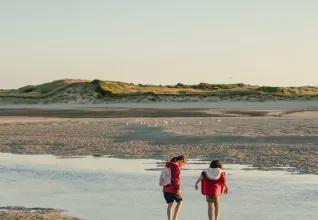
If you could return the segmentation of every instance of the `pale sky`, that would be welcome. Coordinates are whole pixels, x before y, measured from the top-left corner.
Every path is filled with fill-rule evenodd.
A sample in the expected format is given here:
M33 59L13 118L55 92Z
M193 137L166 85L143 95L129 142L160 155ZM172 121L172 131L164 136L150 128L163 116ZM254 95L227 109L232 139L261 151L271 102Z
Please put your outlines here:
M109 80L149 84L175 84L179 82L186 84L196 84L200 82L215 83L242 83L262 85L285 86L318 85L318 0L138 0L0 0L0 88L16 88L27 85L32 85L64 78Z

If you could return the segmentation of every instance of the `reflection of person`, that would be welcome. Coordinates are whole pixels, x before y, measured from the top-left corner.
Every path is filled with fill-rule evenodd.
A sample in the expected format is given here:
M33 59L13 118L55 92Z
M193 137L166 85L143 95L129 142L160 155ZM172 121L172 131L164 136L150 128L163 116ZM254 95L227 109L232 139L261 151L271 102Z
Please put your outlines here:
M213 207L215 207L215 220L219 220L220 210L220 197L224 188L224 194L228 194L228 186L226 182L226 176L221 163L219 160L215 160L210 163L210 168L205 169L201 174L195 185L195 189L198 190L198 185L200 181L201 183L201 190L202 194L206 196L206 200L208 204L208 214L209 220L212 220L212 217Z
M163 187L163 189L164 197L168 205L167 212L168 220L177 220L182 204L182 200L180 188L180 177L181 169L186 163L186 159L185 155L181 155L171 159L171 161L166 163L166 167L170 167L171 171L171 184L168 185ZM172 208L174 201L177 203L174 214L172 219Z

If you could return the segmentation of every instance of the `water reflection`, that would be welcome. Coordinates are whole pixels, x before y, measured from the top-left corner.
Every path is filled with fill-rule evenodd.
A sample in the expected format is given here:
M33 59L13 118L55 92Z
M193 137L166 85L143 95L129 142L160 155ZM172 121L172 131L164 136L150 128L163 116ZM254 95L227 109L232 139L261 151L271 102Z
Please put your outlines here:
M156 220L165 219L165 203L162 196L161 189L158 185L158 171L148 171L144 169L157 168L163 161L153 160L130 160L107 157L60 158L48 155L22 155L0 154L0 206L16 205L30 207L48 207L67 210L67 214L91 220L133 219L151 219ZM249 166L231 165L226 165L228 176L228 183L231 190L229 195L222 197L222 218L231 220L250 219L258 219L262 220L273 219L315 219L318 214L318 205L317 201L318 189L318 176L310 175L292 175L283 171L277 172L272 171L242 170ZM185 168L189 169L182 172L182 191L185 202L179 219L185 220L206 219L206 202L201 194L193 189L195 181L203 168L207 167L208 163L192 160Z

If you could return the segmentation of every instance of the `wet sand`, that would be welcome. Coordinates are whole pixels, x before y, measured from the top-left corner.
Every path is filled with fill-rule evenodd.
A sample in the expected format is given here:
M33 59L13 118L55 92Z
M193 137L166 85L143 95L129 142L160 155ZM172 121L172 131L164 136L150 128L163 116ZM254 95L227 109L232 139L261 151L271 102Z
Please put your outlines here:
M224 117L161 117L153 118L149 117L129 118L53 118L47 117L43 118L31 117L0 117L0 136L1 140L0 147L0 152L23 154L51 154L60 156L111 155L121 158L150 158L167 160L173 155L181 153L187 153L189 157L203 160L220 159L226 163L251 164L261 169L285 166L293 167L292 170L302 173L318 174L318 116L306 112L298 112L297 115L289 114L278 116L249 116L243 113L239 116Z
M80 219L73 217L67 216L60 214L63 211L55 209L39 208L32 208L16 207L10 206L8 207L0 207L0 219L3 220L14 220L18 219L47 220L80 220Z
M271 110L261 110L239 109L214 109L196 108L174 109L143 108L135 108L131 109L125 108L100 108L78 109L35 109L31 108L21 109L8 109L0 107L0 117L39 117L62 118L141 118L145 117L149 118L176 117L268 117L266 116L275 117L291 116L300 117L318 117L318 109L293 109Z

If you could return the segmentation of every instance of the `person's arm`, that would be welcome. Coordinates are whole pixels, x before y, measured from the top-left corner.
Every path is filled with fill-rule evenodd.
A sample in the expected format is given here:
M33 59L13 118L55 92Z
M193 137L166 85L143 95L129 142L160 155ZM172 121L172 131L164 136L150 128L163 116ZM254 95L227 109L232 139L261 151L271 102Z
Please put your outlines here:
M228 194L229 187L228 187L227 183L224 183L225 189L224 190L224 194Z
M198 179L195 184L195 190L198 190L198 184L202 181L204 177L201 175Z
M225 187L224 192L224 194L228 194L229 187L228 186L226 180L226 176L224 172L222 175L222 181Z
M181 168L177 167L175 173L171 176L173 176L172 179L172 184L177 191L181 190L180 189L180 169Z

